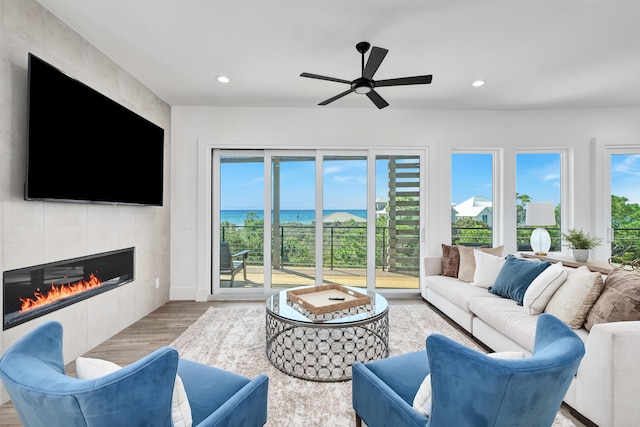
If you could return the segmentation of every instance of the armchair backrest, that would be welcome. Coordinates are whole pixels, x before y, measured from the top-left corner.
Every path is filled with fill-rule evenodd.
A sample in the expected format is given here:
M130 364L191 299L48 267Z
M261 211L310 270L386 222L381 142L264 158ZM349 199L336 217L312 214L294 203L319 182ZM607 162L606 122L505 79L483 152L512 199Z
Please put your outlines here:
M498 359L489 357L443 336L435 334L429 336L426 341L432 384L432 406L429 427L460 426L493 426L497 427L538 426L551 426L568 388L577 370L585 351L583 342L570 328L558 319L548 314L541 314L538 319L533 356L519 359Z
M175 349L164 347L130 365L115 372L96 379L81 380L65 375L62 347L62 325L57 322L48 322L31 331L8 349L0 361L0 376L24 425L28 427L70 427L77 426L98 427L151 425L171 427L171 400L178 362L178 354Z

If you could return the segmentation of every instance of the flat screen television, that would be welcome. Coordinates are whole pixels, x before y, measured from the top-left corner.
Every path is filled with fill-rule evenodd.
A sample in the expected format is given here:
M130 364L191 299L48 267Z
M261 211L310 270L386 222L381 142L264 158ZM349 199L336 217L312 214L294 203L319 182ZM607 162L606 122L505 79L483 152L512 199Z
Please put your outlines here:
M30 53L28 75L28 121L27 164L24 200L33 200L143 205L161 206L163 197L163 170L164 130L158 126Z

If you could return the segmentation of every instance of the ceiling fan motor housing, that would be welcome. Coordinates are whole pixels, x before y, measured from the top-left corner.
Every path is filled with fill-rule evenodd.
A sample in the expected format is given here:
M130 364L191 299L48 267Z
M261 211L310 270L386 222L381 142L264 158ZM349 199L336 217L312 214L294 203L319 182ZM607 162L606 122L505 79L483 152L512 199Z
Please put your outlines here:
M364 94L368 93L372 90L373 90L374 85L372 81L368 79L362 77L357 79L352 82L351 86L354 92L360 94Z

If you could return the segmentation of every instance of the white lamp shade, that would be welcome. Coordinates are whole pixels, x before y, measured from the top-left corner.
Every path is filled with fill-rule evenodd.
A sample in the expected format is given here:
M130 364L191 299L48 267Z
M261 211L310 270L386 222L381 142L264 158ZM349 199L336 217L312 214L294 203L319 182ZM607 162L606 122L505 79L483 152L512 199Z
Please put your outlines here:
M535 226L547 226L556 225L553 202L528 202L526 209L526 217L525 221L526 225Z

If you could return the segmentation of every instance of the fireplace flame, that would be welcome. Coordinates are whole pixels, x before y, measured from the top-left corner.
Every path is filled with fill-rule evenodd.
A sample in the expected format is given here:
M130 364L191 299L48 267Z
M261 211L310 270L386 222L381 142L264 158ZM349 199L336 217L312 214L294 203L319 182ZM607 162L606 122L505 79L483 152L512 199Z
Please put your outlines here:
M104 283L97 278L92 272L88 281L82 280L69 284L64 284L58 287L56 287L53 283L48 291L44 292L34 292L34 298L19 298L22 303L20 312L22 313L54 302L59 300L85 292L100 286Z

